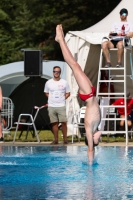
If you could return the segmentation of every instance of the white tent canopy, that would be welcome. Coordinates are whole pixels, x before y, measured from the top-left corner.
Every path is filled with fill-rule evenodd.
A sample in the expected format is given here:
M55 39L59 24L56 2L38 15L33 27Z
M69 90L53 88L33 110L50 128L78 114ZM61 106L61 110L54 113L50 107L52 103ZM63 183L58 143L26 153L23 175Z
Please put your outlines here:
M73 31L72 33L70 30L66 37L67 42L70 38L75 36L76 37L82 38L83 40L88 42L92 44L101 44L101 40L104 35L108 36L109 31L110 33L111 25L116 21L120 21L119 13L122 8L126 8L128 11L128 21L129 21L133 22L132 8L133 4L133 0L122 0L118 5L112 12L99 22L89 28L86 29L82 31Z
M90 79L95 87L97 86L97 78L98 74L99 62L101 46L101 42L103 37L108 35L110 31L112 24L116 21L120 21L120 17L119 13L122 8L126 8L128 11L128 16L127 20L133 22L132 7L133 9L133 0L122 0L114 10L107 16L102 20L93 26L82 31L69 31L66 36L65 38L68 46L71 52L75 58L82 68L82 69L85 73ZM77 99L78 86L75 80L72 72L69 66L67 66L67 80L71 88L71 95L67 102L67 107L68 123L71 123L73 113L77 113L79 110L80 105ZM127 87L128 89L131 93L133 96L132 85L132 80L129 78L127 81ZM129 55L127 55L127 74L131 74L130 64L129 59ZM111 60L112 64L116 65L117 60L117 56L115 51L113 55L113 60ZM119 91L122 90L121 85L117 84L117 85L114 84L115 91ZM133 41L132 39L132 43L133 45Z

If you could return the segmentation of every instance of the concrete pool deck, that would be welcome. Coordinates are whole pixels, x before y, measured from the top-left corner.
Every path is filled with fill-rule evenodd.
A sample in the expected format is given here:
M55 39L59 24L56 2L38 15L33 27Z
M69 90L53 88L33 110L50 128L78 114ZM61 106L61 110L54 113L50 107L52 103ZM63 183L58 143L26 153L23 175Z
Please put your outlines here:
M35 142L14 142L16 143L10 142L2 142L4 143L0 143L0 146L85 146L85 143L83 142L78 143L80 142L74 142L73 144L71 143L66 145L65 143L65 145L61 142L60 141L58 145L54 145L50 144L52 142L39 142L41 143ZM124 142L101 142L100 141L99 146L126 146L126 143ZM133 146L133 142L130 142L129 141L128 146Z

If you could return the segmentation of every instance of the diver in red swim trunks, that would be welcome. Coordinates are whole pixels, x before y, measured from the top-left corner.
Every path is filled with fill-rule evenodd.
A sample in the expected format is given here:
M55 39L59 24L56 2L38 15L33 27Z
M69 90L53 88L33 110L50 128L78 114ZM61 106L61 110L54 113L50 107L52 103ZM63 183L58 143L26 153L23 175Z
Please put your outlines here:
M63 32L62 25L57 25L56 30L56 35L55 39L60 45L64 59L68 64L71 68L74 74L74 75L79 87L79 92L80 98L82 98L85 102L86 100L86 111L85 118L84 122L85 122L86 135L88 142L88 157L90 165L92 162L93 164L94 154L94 145L96 145L100 142L99 141L101 134L101 133L99 130L97 133L97 129L99 124L101 120L101 116L100 109L99 105L95 96L94 88L90 80L89 79L82 70L80 66L76 61L72 55L65 41Z
M82 101L85 101L90 98L94 96L96 96L96 91L95 87L90 87L92 88L92 92L89 94L80 94L79 92L79 96Z

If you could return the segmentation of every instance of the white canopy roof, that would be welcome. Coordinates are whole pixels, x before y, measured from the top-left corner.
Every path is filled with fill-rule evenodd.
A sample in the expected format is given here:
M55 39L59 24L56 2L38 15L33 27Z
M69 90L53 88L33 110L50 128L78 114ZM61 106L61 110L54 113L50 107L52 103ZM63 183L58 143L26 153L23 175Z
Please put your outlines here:
M128 21L129 21L133 22L133 14L132 16L133 8L133 0L121 0L121 1L116 8L103 19L94 25L84 30L80 31L69 31L70 36L71 34L79 37L85 40L86 41L90 42L92 44L101 44L101 38L106 35L108 36L109 31L110 33L111 25L116 21L120 21L120 17L119 13L122 8L126 8L128 11ZM66 39L68 40L68 34Z

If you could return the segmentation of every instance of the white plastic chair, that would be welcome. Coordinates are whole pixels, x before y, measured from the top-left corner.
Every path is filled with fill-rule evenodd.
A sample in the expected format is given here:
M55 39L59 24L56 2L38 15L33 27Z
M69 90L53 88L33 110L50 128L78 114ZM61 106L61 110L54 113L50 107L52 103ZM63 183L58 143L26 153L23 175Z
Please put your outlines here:
M35 106L34 109L36 109L36 112L34 117L30 114L21 114L19 115L18 122L15 122L16 125L17 123L16 130L14 135L13 144L15 142L16 136L18 129L19 125L22 125L33 126L35 133L35 134L37 138L39 144L40 142L40 141L37 131L35 124L35 121L37 117L39 110L45 107L47 107L47 104L44 105L40 107ZM21 122L22 117L29 117L29 120L26 122Z
M72 121L73 123L73 127L72 140L72 144L73 142L74 135L78 135L78 139L79 138L81 138L79 136L79 128L84 128L85 126L84 125L84 121L82 124L81 120L82 121L83 118L84 120L86 110L86 106L84 106L80 108L79 113L78 115L74 114L73 117ZM75 134L75 131L78 131L78 134ZM80 141L80 139L79 139L79 143Z

